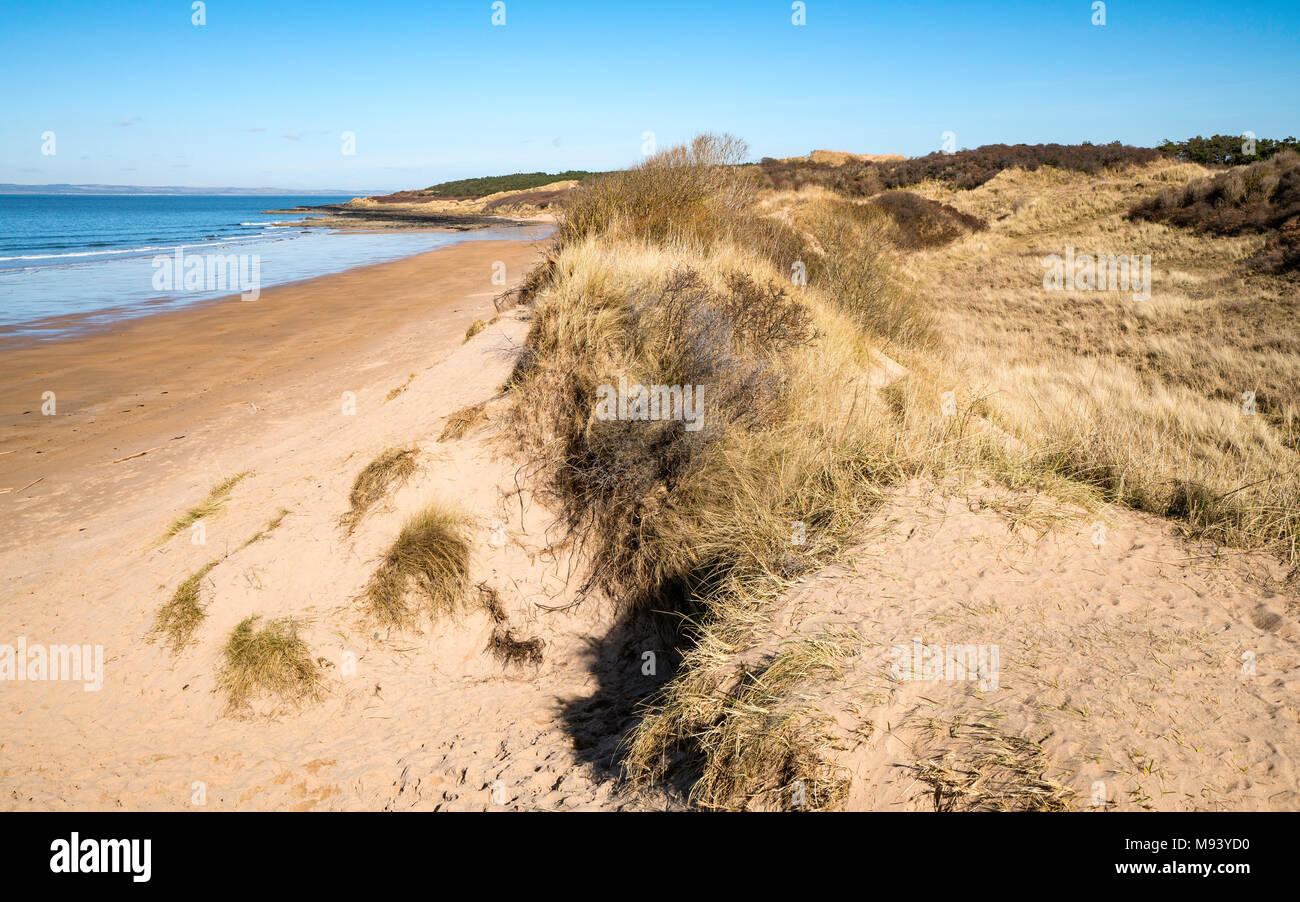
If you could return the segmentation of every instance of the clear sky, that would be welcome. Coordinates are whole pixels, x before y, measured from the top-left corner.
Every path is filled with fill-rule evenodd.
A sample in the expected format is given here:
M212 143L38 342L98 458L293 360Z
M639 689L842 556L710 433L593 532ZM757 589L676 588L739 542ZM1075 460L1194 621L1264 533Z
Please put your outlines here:
M1166 137L1250 131L1264 138L1300 134L1300 1L1108 1L1105 26L1094 26L1091 0L1023 2L849 2L806 0L806 25L794 26L790 0L735 2L505 0L506 25L492 25L492 0L446 2L208 1L205 26L193 26L190 1L0 2L0 182L381 189L420 187L447 179L516 171L617 168L639 159L645 131L662 147L704 130L728 131L748 140L754 157L799 155L817 148L914 155L939 149L944 131L953 131L960 148L988 143L1112 141L1151 145ZM42 154L44 132L55 133L54 155ZM343 132L355 133L355 155L344 154Z

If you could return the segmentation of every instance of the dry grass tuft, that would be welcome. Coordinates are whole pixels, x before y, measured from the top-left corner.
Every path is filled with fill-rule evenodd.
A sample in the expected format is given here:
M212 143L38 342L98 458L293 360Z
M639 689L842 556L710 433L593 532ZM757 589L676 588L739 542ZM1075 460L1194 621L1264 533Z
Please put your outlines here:
M404 448L390 448L383 451L361 470L355 479L349 497L351 509L339 518L340 524L350 535L372 506L394 488L404 484L415 472L417 468L418 447Z
M241 548L246 548L260 541L269 537L272 532L280 526L284 519L290 512L288 509L281 508L276 515L269 520L265 526L246 541Z
M480 403L462 408L450 414L444 427L437 440L441 442L460 439L474 427L485 420L486 414L487 402Z
M591 583L636 604L669 605L715 592L733 573L794 575L835 549L879 497L879 486L909 471L910 440L902 442L899 428L931 429L923 413L901 424L867 386L878 340L903 348L928 341L929 317L892 282L884 242L872 238L884 215L868 210L863 220L829 223L834 207L804 211L825 257L809 266L809 286L794 286L766 255L728 243L740 211L728 202L709 241L706 214L688 210L686 222L662 221L663 243L648 245L638 229L618 221L607 224L615 236L587 237L582 229L555 250L550 283L536 295L526 357L513 378L511 424L595 562ZM688 429L685 417L650 420L599 419L595 411L602 386L615 386L623 375L631 385L698 386L703 400L702 429ZM790 542L794 521L804 522L816 538L803 547ZM599 178L580 189L593 196L610 182ZM706 172L685 176L688 186L715 176ZM646 178L652 187L669 176L659 170Z
M235 628L223 651L224 663L217 679L218 688L227 695L228 711L237 712L246 708L255 696L269 694L296 705L319 698L322 693L320 666L311 656L309 649L298 635L296 624L290 617L270 621L261 629L256 628L260 617L255 615L242 620Z
M245 471L226 479L212 487L208 495L203 502L175 520L168 528L164 536L158 541L159 545L188 528L199 520L219 513L228 500L231 493L237 484L252 473Z
M933 740L958 747L910 766L917 779L931 787L935 811L1063 811L1069 808L1076 792L1046 776L1047 760L1041 744L1020 737L1003 733L990 722L997 716L991 715L970 724L958 720L948 723L928 722L925 726Z
M467 342L486 328L487 324L482 320L476 319L468 328L465 335L465 342Z
M214 560L207 563L178 586L170 600L159 609L153 631L155 635L162 636L174 652L178 652L191 642L198 627L206 615L201 600L201 581L219 562Z
M393 400L405 392L415 377L413 372L402 385L396 387L389 392L385 399L385 403Z
M464 598L467 589L470 546L464 535L464 518L458 513L434 504L410 519L371 578L365 590L365 597L372 615L381 624L398 627L408 626L423 609L431 619L453 612ZM419 602L413 605L411 597L415 595Z
M538 667L543 661L544 640L535 637L523 640L516 638L514 631L507 626L508 618L496 589L484 583L479 583L476 587L480 603L495 625L486 649L504 666L530 664Z

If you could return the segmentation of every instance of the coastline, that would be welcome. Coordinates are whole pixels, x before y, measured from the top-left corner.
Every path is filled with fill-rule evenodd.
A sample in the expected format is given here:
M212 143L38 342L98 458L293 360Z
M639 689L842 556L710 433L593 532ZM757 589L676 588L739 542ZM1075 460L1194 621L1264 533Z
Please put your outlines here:
M51 310L44 299L36 308L23 293L35 290L18 282L6 287L16 292L17 311L10 307L0 325L0 354L36 343L73 339L113 330L127 321L224 302L241 293L232 285L230 290L175 291L160 293L147 291L153 274L148 262L182 253L180 249L169 249L166 253L99 260L80 265L96 267L111 266L113 270L73 273L78 267L54 267L44 276L39 268L26 272L21 268L0 272L7 277L55 279L52 284L40 283L40 297L63 300ZM302 222L269 224L279 230L300 232L284 245L279 237L178 246L190 256L201 256L205 246L219 254L240 251L275 260L275 268L260 272L261 292L359 268L399 260L459 243L484 241L543 240L549 237L552 222L497 219L492 225L471 229L454 229L425 226L399 230L403 238L390 242L380 236L394 234L393 230L353 227L341 229ZM356 241L380 237L382 244L358 245ZM96 286L91 297L85 297L88 285Z
M245 303L236 295L124 321L82 336L33 342L0 351L0 491L0 519L6 520L6 547L39 538L33 531L84 517L95 502L117 503L104 466L116 458L149 450L144 459L164 457L173 472L199 471L214 442L236 449L263 429L268 413L281 423L315 405L334 407L344 390L362 397L388 390L459 346L470 323L495 316L493 301L506 287L492 284L492 264L504 262L510 285L518 281L540 253L541 241L467 241L389 262L368 265L265 289L257 302ZM55 415L42 415L44 393L54 392Z

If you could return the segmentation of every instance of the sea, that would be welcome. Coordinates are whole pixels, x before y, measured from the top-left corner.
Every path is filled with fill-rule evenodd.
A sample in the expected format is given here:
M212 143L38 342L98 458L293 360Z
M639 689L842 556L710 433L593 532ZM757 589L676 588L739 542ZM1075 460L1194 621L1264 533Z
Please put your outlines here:
M310 226L306 216L266 211L345 202L351 197L305 196L98 195L94 196L0 194L0 339L38 341L62 338L84 331L102 329L128 319L237 294L256 299L259 291L281 284L409 256L464 241L545 237L546 227L507 227L461 232L394 230L387 232L349 232ZM243 269L227 280L207 266L207 278L197 277L196 257L208 262L239 261ZM256 274L258 291L244 291L251 275Z

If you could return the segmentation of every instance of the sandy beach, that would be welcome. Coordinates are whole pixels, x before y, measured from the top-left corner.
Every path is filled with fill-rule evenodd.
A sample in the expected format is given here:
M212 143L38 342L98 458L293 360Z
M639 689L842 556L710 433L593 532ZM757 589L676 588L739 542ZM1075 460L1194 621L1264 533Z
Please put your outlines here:
M528 807L564 807L570 795L591 806L608 802L610 747L591 757L576 750L569 731L588 715L564 716L562 696L591 681L585 665L608 623L596 607L563 619L546 637L558 660L529 673L506 672L485 650L494 622L479 612L423 636L370 629L354 601L370 569L412 507L433 496L453 500L470 514L489 549L497 520L509 524L510 545L476 566L477 575L509 591L506 614L523 631L539 616L533 601L565 596L567 563L546 533L551 518L513 490L514 466L481 440L438 444L447 413L497 394L527 329L518 311L508 311L468 343L467 326L496 318L490 265L502 260L513 285L540 252L532 242L476 242L266 291L257 303L228 301L140 320L111 333L3 354L6 424L2 486L27 489L2 495L4 585L0 632L14 641L103 645L105 681L98 692L67 682L7 682L0 717L0 808L275 808L488 807L492 783L509 773L509 800L529 796ZM327 703L301 712L269 703L250 717L230 718L213 686L222 645L236 622L251 614L296 617L330 676ZM376 452L395 442L420 445L423 471L349 537L337 530L353 476ZM157 609L187 575L211 559L222 561L203 584L209 617L197 644L173 655L149 635ZM206 545L194 545L188 532L158 545L169 523L223 478L246 472L225 513L205 519ZM58 394L58 416L41 417L40 394L48 386ZM283 512L282 525L253 545L242 545ZM355 392L355 413L344 413L344 392Z
M355 392L359 410L382 402L386 393L457 348L472 321L494 317L493 299L505 290L491 281L493 262L502 261L512 282L524 274L538 253L533 242L466 242L429 253L269 289L254 303L233 298L129 321L112 330L70 340L38 343L0 352L0 487L13 490L2 496L5 548L18 547L82 523L105 505L123 515L140 496L156 494L157 471L207 473L226 454L248 447L249 438L292 426L299 418L339 412L344 391ZM42 416L42 396L54 392L55 415ZM147 455L116 464L110 462L141 452Z

